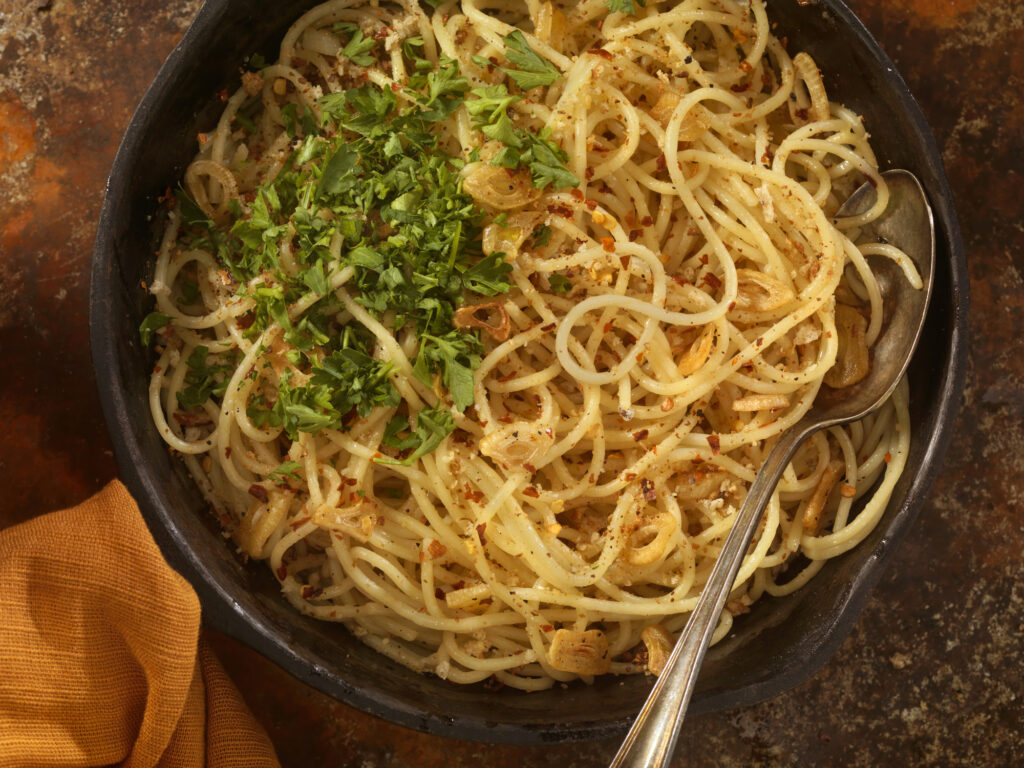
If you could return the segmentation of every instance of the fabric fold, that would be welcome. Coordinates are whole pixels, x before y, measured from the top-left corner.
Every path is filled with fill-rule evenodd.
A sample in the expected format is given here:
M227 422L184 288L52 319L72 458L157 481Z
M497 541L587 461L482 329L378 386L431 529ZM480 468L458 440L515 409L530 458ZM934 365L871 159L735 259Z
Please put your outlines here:
M131 496L120 482L114 481L94 497L71 509L50 513L0 532L0 767L122 765L128 768L235 768L272 768L280 765L266 734L253 717L213 653L200 641L200 605L190 585L165 562Z

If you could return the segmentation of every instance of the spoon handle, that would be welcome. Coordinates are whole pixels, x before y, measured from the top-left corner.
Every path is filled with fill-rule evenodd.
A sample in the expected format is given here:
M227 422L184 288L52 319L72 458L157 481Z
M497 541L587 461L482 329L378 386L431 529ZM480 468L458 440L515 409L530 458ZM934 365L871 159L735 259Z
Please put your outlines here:
M706 585L671 655L621 747L611 764L611 768L657 768L668 764L705 654L745 553L778 480L798 446L815 428L801 423L783 433L768 455L749 490Z

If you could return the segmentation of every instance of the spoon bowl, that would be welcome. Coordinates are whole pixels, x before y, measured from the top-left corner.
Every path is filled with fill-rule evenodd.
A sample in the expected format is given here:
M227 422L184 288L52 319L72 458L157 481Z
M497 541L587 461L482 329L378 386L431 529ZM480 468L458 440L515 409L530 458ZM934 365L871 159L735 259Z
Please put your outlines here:
M900 266L887 257L869 257L869 263L878 280L883 300L883 326L870 352L870 367L867 376L853 385L835 390L823 384L808 414L782 434L768 454L748 492L703 591L662 672L613 761L610 768L652 768L668 764L710 640L735 581L736 575L766 506L783 471L802 442L820 429L855 421L873 412L887 400L903 377L922 332L931 291L935 257L934 220L921 184L911 172L893 169L882 174L891 197L884 213L856 233L855 240L897 244L912 261L922 281L918 288L911 285ZM836 217L852 217L867 210L877 201L877 186L870 182L857 190L840 209Z

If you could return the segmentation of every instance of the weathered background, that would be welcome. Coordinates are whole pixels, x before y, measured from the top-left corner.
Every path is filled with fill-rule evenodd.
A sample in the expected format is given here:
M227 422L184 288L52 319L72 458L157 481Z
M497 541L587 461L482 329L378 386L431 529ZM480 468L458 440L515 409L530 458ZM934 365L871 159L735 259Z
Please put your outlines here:
M848 640L830 663L802 687L756 707L694 719L685 727L676 761L679 766L901 765L1012 766L1024 765L1024 526L1022 488L1024 473L1024 349L1020 332L1024 300L1024 11L1020 0L847 0L897 63L926 112L944 154L964 227L974 300L970 378L946 471ZM81 501L115 475L114 463L92 380L86 327L91 247L106 176L123 129L148 83L195 13L200 0L0 0L0 489L0 527ZM614 743L524 748L471 744L418 734L365 716L306 687L256 654L225 637L209 633L215 648L275 744L285 766L446 766L450 768L607 765Z

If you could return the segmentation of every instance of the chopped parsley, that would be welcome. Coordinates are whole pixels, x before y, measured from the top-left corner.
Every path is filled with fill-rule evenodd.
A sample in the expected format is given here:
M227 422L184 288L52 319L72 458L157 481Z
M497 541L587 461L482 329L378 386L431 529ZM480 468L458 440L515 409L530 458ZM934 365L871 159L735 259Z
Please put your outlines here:
M606 0L606 4L611 12L619 12L632 15L636 15L638 7L646 7L646 0Z
M539 134L527 130L515 124L507 112L509 107L523 98L510 94L504 84L473 89L470 93L477 98L466 102L467 110L473 119L474 124L488 138L501 142L504 146L490 162L495 165L515 170L526 167L530 170L534 186L542 189L550 185L554 190L579 187L579 179L564 166L569 157L557 144L549 139L550 132L547 128Z
M573 286L572 282L564 276L558 273L552 273L548 275L548 280L551 290L556 293L567 293L571 291Z
M185 385L184 389L176 394L179 406L186 410L200 406L213 396L218 397L223 396L235 367L235 353L221 357L227 362L212 363L208 360L209 348L201 345L194 348L187 361L188 368L184 379Z
M140 325L139 331L141 341L144 346L148 346L152 338L154 332L168 325L171 321L171 317L158 311L155 311L148 314Z
M504 38L506 48L505 55L508 62L518 69L502 68L505 73L524 91L532 88L552 85L562 74L560 70L550 62L539 55L530 47L521 31L516 30Z
M544 133L538 134L514 124L508 110L523 98L498 85L471 90L456 61L444 57L437 65L423 58L421 38L408 38L401 47L411 66L401 103L395 91L369 83L319 99L319 121L311 108L287 104L280 109L285 131L292 140L290 152L276 175L229 205L230 220L211 221L182 188L177 191L181 221L180 247L203 249L215 255L222 276L252 308L235 319L242 334L254 340L274 325L281 330L258 366L276 368L275 385L253 392L246 414L259 427L280 428L291 439L328 428L341 430L380 407L397 410L384 432L383 445L394 454L377 460L408 465L436 448L454 429L453 411L463 411L474 402L474 374L485 352L477 329L454 328L455 311L468 299L498 296L509 291L511 266L502 254L482 251L483 212L462 188L460 172L466 161L448 154L439 139L440 123L465 104L476 128L503 145L493 163L529 171L536 186L559 189L580 183L564 165L568 156ZM394 384L395 367L383 358L376 337L346 310L334 290L343 269L351 272L344 288L349 297L398 338L411 334L418 344L412 374L431 389L444 388L440 401L417 412L404 402ZM238 363L238 353L215 354L198 345L188 357L185 385L177 397L182 408L193 408L223 395ZM505 37L508 76L521 90L552 84L562 73L530 48L521 32ZM339 22L332 28L345 42L338 55L361 67L371 66L381 54L377 43L354 24ZM143 321L139 334L145 343L172 318L155 311ZM270 474L284 482L299 466L287 461ZM240 125L256 124L249 105L238 111ZM188 302L199 298L194 280L186 293ZM551 235L542 229L534 237L539 244Z

